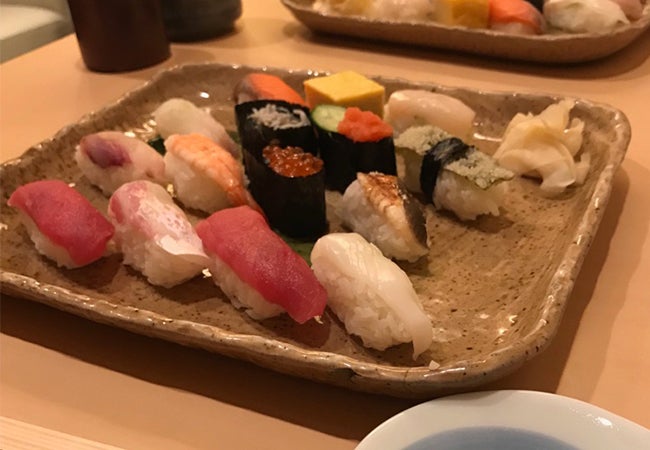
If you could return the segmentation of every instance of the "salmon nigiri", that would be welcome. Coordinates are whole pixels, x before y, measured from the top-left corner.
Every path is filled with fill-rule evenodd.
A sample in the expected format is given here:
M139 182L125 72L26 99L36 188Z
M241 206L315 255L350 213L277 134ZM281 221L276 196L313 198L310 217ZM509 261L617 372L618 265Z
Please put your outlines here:
M172 182L177 197L185 206L211 213L224 208L242 205L249 205L256 209L261 210L246 187L242 166L235 159L230 153L207 137L199 134L190 134L186 135L172 135L165 140L165 147L167 151L164 158L166 174Z
M513 34L526 34L528 35L541 34L546 30L546 23L543 15L538 9L526 0L490 0L490 5L489 28L494 30L501 31Z
M287 312L291 318L300 324L323 314L327 299L327 294L304 259L294 251L271 229L262 215L246 206L220 210L197 224L196 231L203 243L205 251L211 259L210 270L214 281L237 307L243 308L250 317L260 320Z
M114 233L114 227L84 196L61 180L41 180L26 184L16 189L6 203L20 211L22 221L26 227L33 242L40 253L55 261L60 266L75 268L85 266L99 259L106 253L107 245Z
M306 102L300 94L292 88L282 79L274 75L266 73L255 72L247 75L236 85L234 95L237 104L255 100L282 100L291 103L307 106Z

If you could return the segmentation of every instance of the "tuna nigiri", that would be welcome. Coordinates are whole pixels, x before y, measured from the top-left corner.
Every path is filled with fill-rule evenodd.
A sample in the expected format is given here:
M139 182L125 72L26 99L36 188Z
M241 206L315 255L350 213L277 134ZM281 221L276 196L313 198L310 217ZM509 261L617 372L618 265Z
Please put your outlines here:
M86 178L93 184L99 187L107 196L112 194L118 187L127 182L143 179L161 184L165 183L165 171L163 157L153 148L143 141L116 131L104 131L87 135L81 139L74 156L78 166Z
M18 210L31 238L39 252L53 260L60 266L75 268L87 265L101 258L107 250L107 245L114 233L114 227L90 202L77 191L61 180L42 180L26 184L16 189L10 197L7 204Z
M231 154L208 138L198 133L188 135L172 135L165 140L166 153L164 159L166 167L166 174L172 181L176 195L185 206L211 213L224 208L241 205L249 205L257 209L259 207L245 186L244 174L241 166Z
M432 325L409 278L401 268L384 256L378 248L356 233L333 233L322 237L316 242L311 253L312 269L327 291L328 297L328 305L344 324L349 333L359 336L367 347L382 350L398 344L412 342L414 359L428 349L432 341L433 333Z
M270 229L263 216L246 205L219 211L197 224L196 230L203 242L204 248L211 259L209 268L215 283L222 289L236 307L243 308L250 317L259 320L278 315L286 311L295 321L302 323L323 314L327 299L326 291L316 278L304 259L295 252L276 234Z
M246 75L235 87L234 96L237 104L257 100L280 100L299 105L307 106L307 104L300 94L279 77L266 73L257 72Z
M216 120L210 113L198 107L193 103L188 100L180 98L171 98L164 102L154 111L153 116L156 123L156 129L163 139L165 139L174 134L200 134L209 138L217 144L228 151L237 159L242 155L238 145L230 136L223 125Z
M490 0L489 27L494 30L515 34L527 34L531 35L538 34L542 34L546 28L546 23L543 14L526 0Z
M208 264L208 259L203 250L202 243L185 214L176 204L164 188L148 181L136 181L122 185L110 198L108 212L116 230L115 241L119 249L124 254L124 263L133 267L147 277L149 283L166 287L171 287L188 280L199 274Z

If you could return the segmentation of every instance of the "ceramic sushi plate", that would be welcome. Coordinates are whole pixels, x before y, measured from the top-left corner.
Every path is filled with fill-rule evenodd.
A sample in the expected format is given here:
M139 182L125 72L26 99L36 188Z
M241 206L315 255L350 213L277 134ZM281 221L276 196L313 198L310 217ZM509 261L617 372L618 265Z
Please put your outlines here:
M582 401L550 393L512 390L508 391L491 391L456 395L433 400L408 409L389 419L374 430L359 443L357 450L401 449L418 450L430 449L445 450L539 449L552 450L611 450L637 450L650 447L650 430L603 409Z
M577 99L571 114L585 122L583 145L590 150L592 166L585 182L552 199L541 194L538 182L522 178L513 183L500 217L484 217L472 223L461 222L451 215L428 210L428 233L433 238L430 254L416 262L402 265L434 326L434 344L414 361L410 343L379 351L366 348L358 338L350 336L335 316L327 309L320 322L310 321L300 326L285 315L258 322L234 307L208 277L199 277L170 289L156 287L122 263L119 255L111 255L85 267L73 270L62 269L37 253L13 208L0 207L0 288L3 293L34 300L99 322L240 359L287 374L357 390L421 399L460 392L495 380L511 372L543 350L555 336L574 283L602 217L610 195L613 178L624 157L631 135L629 122L620 110L584 99ZM263 70L279 76L301 93L303 80L328 72L225 65L208 63L179 66L165 71L115 102L60 130L55 136L27 150L21 157L0 166L0 201L3 206L16 187L31 181L57 177L75 187L101 211L106 211L108 199L81 174L72 156L82 136L103 130L122 130L146 140L155 137L152 112L167 99L180 96L207 110L231 132L236 131L232 91L246 73ZM480 91L436 85L429 82L372 76L390 92L408 88L427 89L454 96L476 111L475 129L476 145L488 153L493 151L508 122L518 112L538 113L561 98L543 94ZM331 232L342 230L336 208L340 193L327 192L327 213ZM186 211L192 222L202 219L195 211Z
M607 32L570 34L566 32L532 36L511 34L485 29L473 29L462 27L454 27L428 22L407 22L369 19L361 16L343 15L332 13L321 13L313 8L314 0L280 0L289 9L296 19L313 31L330 34L402 44L406 44L439 49L465 52L479 55L525 61L557 64L585 62L605 57L614 53L629 45L644 33L650 26L650 4L646 4L643 15L640 19Z

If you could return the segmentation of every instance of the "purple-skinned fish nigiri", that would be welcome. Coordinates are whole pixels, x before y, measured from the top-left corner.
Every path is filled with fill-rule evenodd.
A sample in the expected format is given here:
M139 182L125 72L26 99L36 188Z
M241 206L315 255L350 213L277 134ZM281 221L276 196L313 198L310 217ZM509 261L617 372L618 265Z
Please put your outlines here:
M106 196L110 196L118 187L127 182L144 179L160 184L166 183L163 157L155 149L140 139L128 136L121 132L115 131L103 131L84 136L77 147L75 154L75 160L82 173L92 184L100 188Z

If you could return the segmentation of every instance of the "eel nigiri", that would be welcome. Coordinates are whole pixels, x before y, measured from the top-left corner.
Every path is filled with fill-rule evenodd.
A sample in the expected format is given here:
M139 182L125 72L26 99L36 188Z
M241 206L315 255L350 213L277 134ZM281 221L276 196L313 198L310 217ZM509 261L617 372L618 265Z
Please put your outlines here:
M209 138L217 144L228 151L236 158L240 157L241 153L238 145L230 136L223 125L216 120L211 114L197 106L188 100L180 98L172 98L167 100L163 103L154 111L153 116L156 123L156 129L163 139L175 134L200 134Z
M200 134L172 135L165 140L165 147L167 151L164 158L167 178L171 179L176 196L185 206L211 213L224 208L241 205L249 205L259 210L259 207L247 189L242 167L231 154L210 139Z
M286 311L295 322L302 323L322 315L327 301L327 294L304 259L295 252L276 234L270 229L263 216L246 205L218 211L196 225L196 230L203 242L204 248L211 260L209 267L213 280L224 292L236 307L243 308L250 317L260 320L278 315Z
M140 139L128 136L121 132L115 131L105 131L86 135L81 139L74 156L76 162L81 171L88 180L102 190L109 197L118 187L127 182L143 179L162 184L166 183L165 174L165 167L163 158L156 150Z
M541 12L532 4L525 0L490 0L489 4L490 8L489 25L490 29L513 34L523 34L532 35L544 33L546 28L546 22Z
M75 268L87 265L101 258L107 252L107 245L114 235L114 227L84 196L61 180L40 180L23 185L16 189L6 204L17 209L25 226L38 251L61 266Z
M169 288L188 280L199 274L208 264L208 258L203 251L202 243L185 214L176 204L164 188L148 181L141 180L127 183L118 188L109 200L108 213L115 226L115 243L124 256L124 263L131 266L142 273L151 284Z
M471 133L475 116L475 112L459 99L446 95L418 89L407 89L393 92L386 103L384 116L386 121L393 126L396 136L410 126L430 124L438 127L451 134L463 139L467 138Z
M281 100L286 102L303 106L307 106L307 104L301 95L283 80L277 76L267 73L256 72L250 73L243 77L235 87L234 94L235 100L237 104L257 100Z
M427 238L425 223L425 217L419 202L409 193L396 176L372 172L367 174L358 173L355 181L348 186L342 198L340 214L344 224L377 246L386 257L411 261L415 261L428 253Z
M414 359L428 349L433 339L432 323L424 311L420 300L407 274L393 262L384 256L378 248L356 233L333 233L322 237L316 242L311 253L312 268L316 276L328 292L328 305L344 324L348 332L361 338L364 346L380 350L403 343L412 342Z

